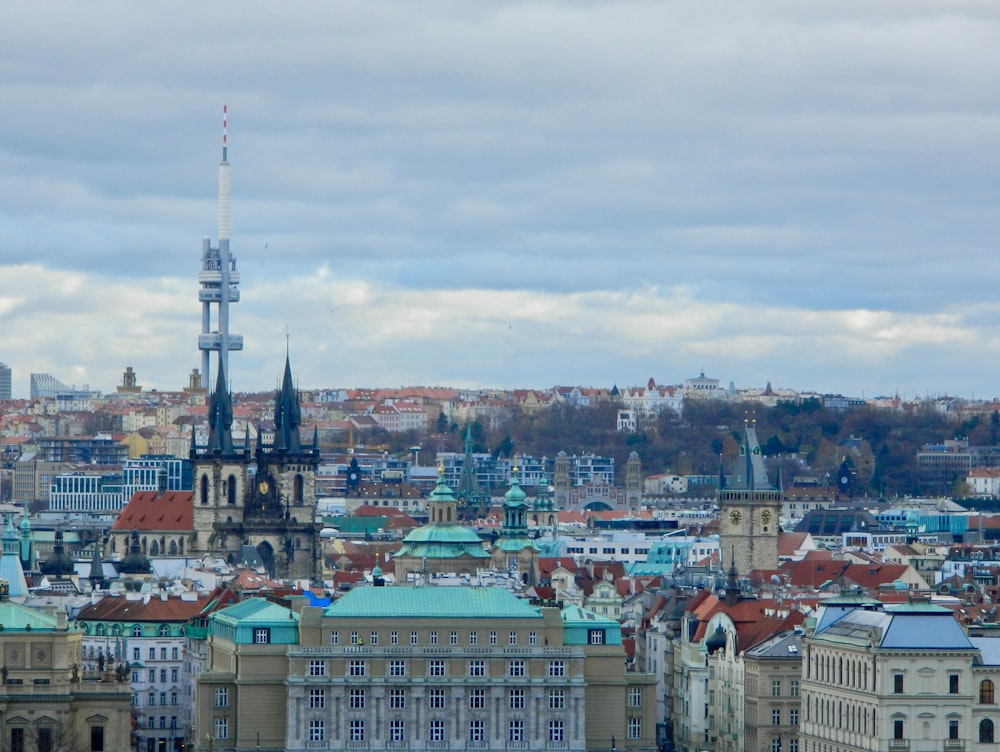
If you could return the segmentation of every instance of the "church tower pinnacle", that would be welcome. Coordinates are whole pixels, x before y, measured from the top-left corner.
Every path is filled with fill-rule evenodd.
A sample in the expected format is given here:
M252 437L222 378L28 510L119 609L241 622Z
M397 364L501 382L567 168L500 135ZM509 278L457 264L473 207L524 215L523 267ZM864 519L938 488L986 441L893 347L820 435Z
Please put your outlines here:
M744 437L728 478L721 469L717 497L720 514L720 547L723 557L732 552L730 565L746 577L755 570L775 570L778 566L778 539L781 532L779 522L783 495L781 489L770 483L756 432L756 421L745 422Z

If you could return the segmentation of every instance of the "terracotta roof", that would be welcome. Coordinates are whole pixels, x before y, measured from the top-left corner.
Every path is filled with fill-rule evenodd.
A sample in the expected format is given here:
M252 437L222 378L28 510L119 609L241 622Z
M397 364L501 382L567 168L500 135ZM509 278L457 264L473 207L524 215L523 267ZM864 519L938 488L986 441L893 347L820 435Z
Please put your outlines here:
M154 594L147 603L142 600L133 600L121 597L107 596L97 603L85 607L77 615L77 620L88 621L131 621L154 622L184 622L202 612L215 596L204 595L192 600L185 600L175 597L168 597L165 601Z
M193 495L191 491L167 491L161 495L156 491L136 491L111 527L116 530L163 531L193 531Z
M808 533L801 533L781 532L779 535L778 548L779 546L779 556L792 556L801 546L807 537Z
M249 568L242 568L230 582L230 586L242 589L244 592L255 592L263 589L276 590L282 587L281 583L270 579Z

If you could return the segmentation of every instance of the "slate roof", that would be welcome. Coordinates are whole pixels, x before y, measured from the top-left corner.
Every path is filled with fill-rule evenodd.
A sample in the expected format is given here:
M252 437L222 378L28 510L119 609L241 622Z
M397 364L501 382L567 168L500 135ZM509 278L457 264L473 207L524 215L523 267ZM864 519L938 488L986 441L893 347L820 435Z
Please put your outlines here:
M826 627L816 629L815 637L849 644L866 645L871 643L877 648L889 650L975 650L974 646L950 610L927 603L907 603L885 607L886 611L875 611L860 609L852 609Z

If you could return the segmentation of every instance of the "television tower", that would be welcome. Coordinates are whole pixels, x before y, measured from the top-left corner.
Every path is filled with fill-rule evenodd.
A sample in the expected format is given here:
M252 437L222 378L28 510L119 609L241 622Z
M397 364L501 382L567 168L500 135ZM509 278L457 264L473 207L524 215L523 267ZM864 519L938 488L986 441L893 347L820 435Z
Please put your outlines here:
M229 304L240 301L239 274L236 268L236 260L230 253L230 175L228 159L227 126L227 106L223 106L222 159L219 165L218 216L218 247L212 248L209 237L203 238L202 251L202 269L199 275L199 300L202 305L202 331L198 339L198 347L202 354L202 387L210 388L210 352L219 352L218 361L226 376L230 374L228 356L231 350L243 350L243 336L229 333ZM213 332L211 325L213 304L217 306L216 328Z

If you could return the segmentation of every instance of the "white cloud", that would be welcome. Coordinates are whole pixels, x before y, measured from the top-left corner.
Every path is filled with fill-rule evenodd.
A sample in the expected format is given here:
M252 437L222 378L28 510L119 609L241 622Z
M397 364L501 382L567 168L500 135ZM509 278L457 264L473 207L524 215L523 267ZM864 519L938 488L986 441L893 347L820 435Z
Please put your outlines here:
M1000 86L1000 8L970 0L879 5L853 0L825 6L788 0L704 5L678 1L434 3L308 1L153 5L110 0L93 4L55 2L6 8L0 135L0 354L21 375L36 369L110 388L130 362L150 385L181 386L199 360L194 344L199 322L196 281L202 235L215 235L215 181L221 104L230 104L234 248L243 277L243 301L234 308L233 329L246 335L246 386L271 385L288 326L304 383L530 383L680 380L703 365L721 378L841 390L994 391L996 228L1000 222L1000 111L990 93Z

